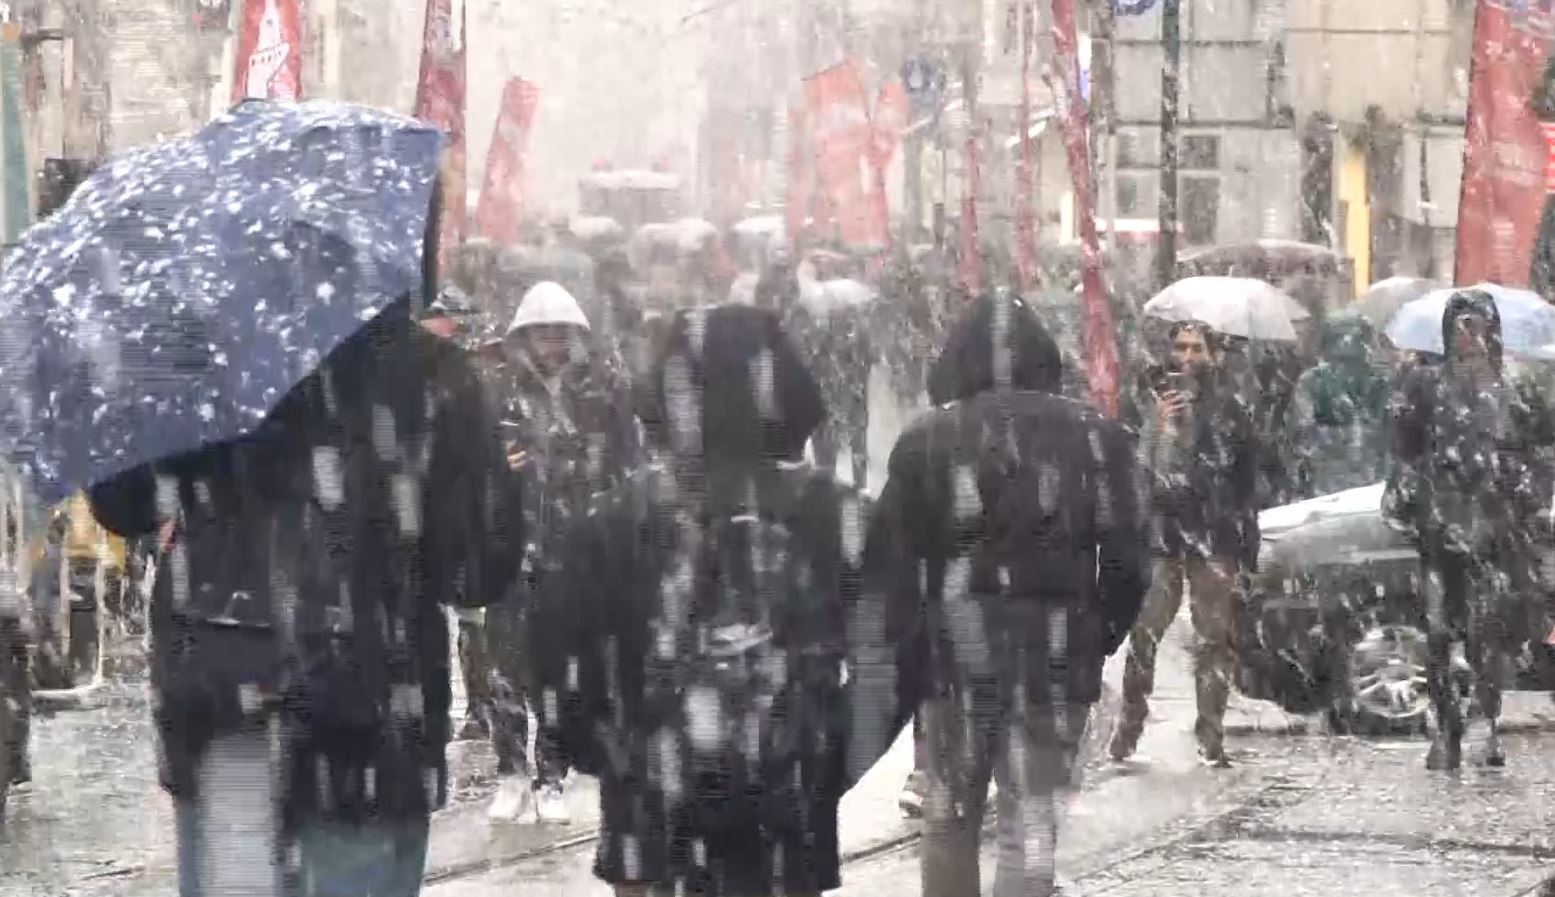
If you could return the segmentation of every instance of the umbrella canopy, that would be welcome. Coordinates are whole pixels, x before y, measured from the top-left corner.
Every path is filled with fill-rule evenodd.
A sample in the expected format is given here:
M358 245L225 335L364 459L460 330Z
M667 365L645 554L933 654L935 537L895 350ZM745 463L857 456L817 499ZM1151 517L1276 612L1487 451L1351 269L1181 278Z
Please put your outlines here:
M1263 239L1211 247L1189 255L1179 261L1178 276L1233 276L1264 279L1275 279L1295 273L1333 274L1343 267L1344 255L1329 247L1287 240Z
M782 216L774 215L766 215L745 218L739 221L732 227L738 235L768 238L781 237L785 234L786 222Z
M1224 334L1251 339L1294 342L1297 334L1291 322L1310 318L1309 312L1287 294L1264 281L1247 278L1217 277L1190 277L1172 284L1144 305L1145 315L1167 321L1195 321L1203 323Z
M817 281L804 279L800 280L800 301L808 312L823 317L832 313L860 307L873 302L877 295L873 288L857 280L843 278Z
M693 252L703 247L708 240L716 238L718 234L716 226L704 219L688 217L677 220L672 226L678 248L683 252Z
M1421 278L1403 277L1390 277L1372 285L1353 308L1380 331L1385 328L1389 319L1404 305L1442 287L1441 283Z
M442 133L416 120L340 103L276 104L253 100L240 105L193 135L121 155L97 169L59 211L27 232L5 261L0 300L0 449L21 468L43 500L52 502L122 470L246 434L335 348L392 303L423 290L422 248L444 140Z
M621 239L625 238L625 231L621 224L613 218L606 216L580 216L572 219L570 226L571 233L580 239L587 241L603 241Z
M1489 294L1494 301L1501 320L1503 347L1509 352L1537 356L1555 341L1555 308L1535 292L1492 284L1479 284L1472 287L1445 287L1432 292L1401 307L1387 323L1386 334L1397 348L1443 355L1442 320L1448 299L1455 293L1467 289L1479 290Z

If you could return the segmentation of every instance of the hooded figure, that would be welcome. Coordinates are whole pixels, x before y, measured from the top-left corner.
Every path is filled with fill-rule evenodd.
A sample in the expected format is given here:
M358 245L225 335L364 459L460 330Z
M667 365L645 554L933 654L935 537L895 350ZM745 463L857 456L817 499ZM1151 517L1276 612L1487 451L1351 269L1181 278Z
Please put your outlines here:
M796 460L824 415L819 390L772 312L744 305L679 311L642 392L642 415L661 457L605 496L567 532L561 586L541 593L535 623L547 633L538 663L543 717L582 771L600 777L602 829L594 873L624 894L673 893L704 895L817 895L840 886L836 806L851 782L884 753L896 731L876 725L850 762L853 704L867 714L883 706L880 700L849 701L849 683L872 680L852 651L857 643L879 647L880 611L861 611L860 570L869 503L861 493Z
M1454 769L1461 764L1461 739L1471 710L1490 722L1491 731L1484 756L1475 759L1496 767L1506 762L1496 728L1503 688L1518 644L1529 635L1528 620L1546 615L1524 603L1543 599L1548 586L1535 571L1543 545L1548 545L1549 483L1539 459L1555 441L1549 410L1539 396L1508 374L1503 356L1500 319L1492 296L1472 288L1453 294L1443 310L1443 363L1413 368L1389 406L1393 463L1384 497L1384 513L1416 540L1419 549L1431 654L1428 682L1437 720L1437 733L1426 762L1431 769Z
M1297 383L1286 439L1293 462L1293 488L1298 499L1311 498L1381 482L1385 475L1387 450L1386 425L1389 387L1385 367L1378 357L1375 329L1360 315L1335 315L1325 322L1319 364L1305 372Z
M450 696L449 636L444 605L483 606L504 598L517 573L524 526L488 403L466 353L420 326L403 298L331 353L318 371L298 383L251 435L132 470L91 489L92 512L107 529L130 538L157 533L160 561L150 603L151 678L163 783L177 802L181 894L270 893L265 878L281 879L282 844L298 844L302 876L327 893L415 894L421 885L430 814L446 802ZM277 844L269 827L278 808L284 841Z
M525 607L549 586L561 562L560 537L574 518L583 514L594 495L607 491L639 461L641 446L630 397L590 352L591 324L572 295L562 285L547 281L534 286L524 295L508 331L505 365L496 373L509 466L522 476L527 533L523 574L525 598L505 605L488 615L488 646L495 673L491 683L492 727L498 759L499 787L489 811L495 820L518 821L534 807L543 822L568 822L562 790L567 771L559 752L543 737L537 743L534 763L527 757L529 688L526 642L550 637L525 625Z
M1118 649L1135 620L1150 579L1146 516L1141 507L1134 444L1127 430L1080 403L1056 396L1061 380L1060 352L1028 306L1016 299L982 297L956 325L930 375L930 398L942 407L917 420L896 443L868 542L868 589L889 595L888 640L904 644L902 693L921 713L926 744L922 893L944 897L982 894L976 874L979 836L989 779L998 778L1001 859L993 893L999 897L1045 897L1053 891L1056 802L1074 784L1073 768L1091 705L1100 697L1103 660Z

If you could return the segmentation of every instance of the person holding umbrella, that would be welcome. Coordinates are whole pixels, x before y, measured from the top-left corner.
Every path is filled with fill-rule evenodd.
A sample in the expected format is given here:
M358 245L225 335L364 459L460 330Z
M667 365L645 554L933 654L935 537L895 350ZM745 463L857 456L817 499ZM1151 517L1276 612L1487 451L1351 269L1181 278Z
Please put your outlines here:
M1546 314L1514 293L1469 287L1430 296L1402 308L1388 328L1401 348L1444 353L1442 364L1415 366L1390 402L1391 469L1383 499L1384 514L1415 541L1420 555L1430 656L1427 680L1437 726L1426 762L1429 770L1456 770L1462 763L1462 739L1475 712L1489 727L1483 753L1472 760L1488 766L1504 766L1506 759L1498 728L1502 689L1520 643L1547 633L1550 616L1548 583L1539 574L1539 556L1549 550L1550 479L1541 459L1555 443L1555 421L1544 398L1512 377L1503 354L1513 345L1524 346L1542 339L1536 328ZM1439 328L1433 340L1419 326L1420 318L1431 309L1424 302L1440 308ZM1507 311L1521 323L1516 334L1503 331Z
M1221 769L1230 765L1224 742L1223 719L1234 673L1234 632L1240 575L1255 562L1259 544L1256 512L1259 441L1251 418L1222 366L1221 335L1202 322L1182 321L1170 325L1170 359L1152 372L1144 408L1129 415L1144 422L1140 450L1151 479L1150 498L1157 536L1153 589L1130 635L1123 685L1123 709L1109 749L1113 760L1124 761L1133 755L1149 714L1148 700L1153 690L1157 649L1188 591L1195 633L1194 674L1198 715L1194 732L1203 761Z
M301 879L313 894L415 895L421 888L430 813L446 801L450 690L447 605L481 606L502 599L517 577L523 534L520 494L505 466L495 418L467 354L421 325L436 271L442 133L410 119L340 103L242 103L194 135L134 151L97 169L64 210L30 230L7 260L1 306L0 440L45 505L86 487L97 520L125 538L155 536L159 571L150 596L151 686L162 783L175 799L180 894L284 895Z

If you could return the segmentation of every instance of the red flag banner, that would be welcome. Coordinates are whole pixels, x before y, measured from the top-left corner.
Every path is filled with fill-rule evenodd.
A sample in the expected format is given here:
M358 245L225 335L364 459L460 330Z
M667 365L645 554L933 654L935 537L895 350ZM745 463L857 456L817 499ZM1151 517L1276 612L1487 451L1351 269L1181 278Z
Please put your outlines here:
M466 7L462 3L460 33L456 42L452 28L452 0L427 0L423 43L414 115L445 130L450 138L444 162L444 175L440 257L446 264L449 252L464 238L467 217L465 116L466 90Z
M1052 30L1058 65L1062 67L1062 87L1055 91L1057 102L1064 110L1064 140L1074 193L1082 255L1082 281L1085 304L1085 343L1092 404L1106 415L1115 417L1118 413L1118 395L1121 373L1110 302L1107 292L1095 219L1095 203L1091 187L1089 137L1086 110L1080 87L1080 68L1073 0L1052 0L1053 19Z
M302 96L301 65L300 12L297 0L245 0L235 56L233 103L252 98L295 101Z
M1519 287L1529 283L1545 196L1540 186L1545 179L1547 149L1534 102L1540 97L1555 21L1550 0L1480 0L1476 10L1454 277L1459 284L1489 281Z
M853 63L847 62L814 74L805 83L811 135L820 179L836 215L839 234L843 241L854 246L884 246L888 238L884 221L879 219L880 206L875 197L877 180L869 164L875 133L869 114L867 97L862 79Z
M495 130L487 156L482 187L476 210L475 224L477 233L500 243L517 244L523 211L527 164L527 147L539 96L537 86L520 78L511 78L505 86Z

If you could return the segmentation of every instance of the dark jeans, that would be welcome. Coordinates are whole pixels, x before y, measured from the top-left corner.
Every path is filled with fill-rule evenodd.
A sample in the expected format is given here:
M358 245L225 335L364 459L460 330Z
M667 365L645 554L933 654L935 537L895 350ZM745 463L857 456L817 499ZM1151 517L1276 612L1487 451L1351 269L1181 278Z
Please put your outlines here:
M30 717L32 700L28 666L28 649L20 620L0 616L0 753L0 791L6 784L28 780L30 776L29 749Z
M1500 714L1503 690L1510 676L1520 637L1516 623L1522 608L1500 566L1498 553L1488 551L1474 556L1437 549L1424 551L1422 561L1430 660L1427 681L1441 734L1454 742L1461 737L1467 723L1466 702L1471 699L1482 717L1495 724ZM1454 655L1461 656L1463 662L1455 672Z
M416 897L420 892L426 859L429 823L427 818L381 821L360 825L319 820L301 823L293 842L280 846L273 742L266 732L250 732L217 738L201 761L199 798L179 801L176 807L179 897Z
M568 764L562 749L543 728L536 732L535 758L527 756L534 694L530 693L531 676L527 668L527 645L530 637L543 637L543 633L530 633L530 619L515 605L499 605L488 609L486 631L490 678L487 693L491 715L492 738L497 756L499 774L529 773L537 785L558 784L567 776Z

